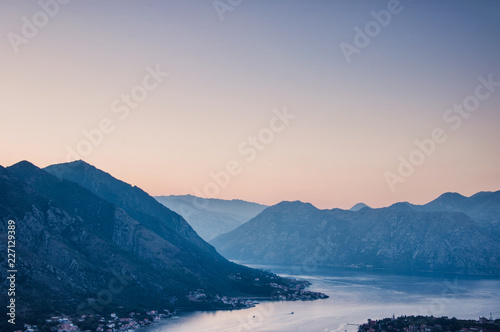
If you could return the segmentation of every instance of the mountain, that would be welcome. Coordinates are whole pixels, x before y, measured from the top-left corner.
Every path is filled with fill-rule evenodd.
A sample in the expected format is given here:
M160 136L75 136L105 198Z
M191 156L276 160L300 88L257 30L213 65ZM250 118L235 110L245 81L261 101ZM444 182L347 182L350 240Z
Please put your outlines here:
M141 189L119 180L109 174L94 167L80 160L69 163L48 166L44 170L60 179L63 179L75 182L103 199L108 201L116 205L124 210L132 217L138 220L143 224L165 238L174 237L173 241L181 241L180 236L194 244L201 249L215 255L215 250L199 237L196 233L182 217L159 203L152 197Z
M228 261L217 253L214 248L199 238L183 218L160 204L140 189L120 181L90 165L80 162L52 167L51 171L61 171L59 178L25 161L6 168L0 166L0 244L7 253L9 219L15 222L16 281L17 325L21 330L23 321L33 324L44 324L47 317L64 314L70 315L155 310L229 308L234 307L217 300L220 296L268 296L276 294L276 284L284 286L285 290L298 283L266 272L241 266ZM0 272L2 290L10 289L7 271L4 267ZM195 301L189 295L195 291L204 292L211 301ZM81 179L91 190L64 177ZM7 254L0 258L3 267L7 266ZM7 303L7 291L1 293L2 303Z
M338 209L320 210L308 203L296 202L282 202L265 210L261 214L230 232L219 236L211 241L218 251L230 259L250 262L309 266L319 265L369 267L407 271L429 271L500 275L500 243L486 235L473 220L463 213L457 212L437 212L415 211L410 204L399 203L387 208L352 211Z
M494 236L500 236L500 191L494 192L480 192L469 197L463 196L457 193L446 193L434 200L424 205L411 205L415 210L424 211L438 211L463 212L489 232L493 233Z
M155 197L159 202L182 216L204 240L208 241L221 234L229 232L257 215L264 210L268 206L241 200L232 200L212 199L202 198L190 195L171 195L169 196L159 196Z
M363 203L357 203L357 204L353 206L350 210L351 211L358 211L366 207L366 208L370 208L369 206Z

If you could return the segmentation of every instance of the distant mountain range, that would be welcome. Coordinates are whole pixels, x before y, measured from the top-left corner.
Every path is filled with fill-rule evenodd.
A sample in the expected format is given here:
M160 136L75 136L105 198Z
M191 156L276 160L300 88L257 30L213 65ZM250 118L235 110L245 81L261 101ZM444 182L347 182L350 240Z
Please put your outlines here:
M241 266L228 261L216 252L212 246L203 241L182 217L165 207L139 188L129 185L82 161L51 166L43 170L25 161L6 168L0 166L0 242L6 254L8 220L14 220L16 227L16 286L17 322L22 325L23 320L29 319L31 324L44 323L47 316L61 314L75 315L158 309L200 309L221 308L226 305L221 302L194 301L188 295L195 290L204 293L211 299L216 299L218 294L226 296L268 296L277 289L269 284L289 286L292 282L269 273ZM10 287L7 277L7 254L1 256L0 282L4 291ZM7 294L6 290L1 296L3 304Z
M182 216L163 205L139 188L123 182L83 161L54 165L41 169L26 161L5 168L0 165L0 243L6 253L8 220L14 220L16 225L16 294L18 323L29 317L31 323L44 322L44 316L60 314L107 314L118 311L161 309L201 309L230 308L234 305L219 301L219 296L267 296L285 293L285 298L322 298L320 294L297 291L298 284L270 273L249 268L230 262L204 241ZM297 264L302 266L325 265L383 268L405 271L429 271L500 275L500 244L497 237L500 212L500 192L483 192L470 197L449 193L425 205L399 203L387 208L375 209L359 203L350 210L320 210L306 202L283 202L271 207L241 201L207 200L189 196L173 196L156 198L190 218L199 233L207 237L243 222L247 218L256 216L227 233L218 236L210 242L227 258L257 263ZM8 289L7 269L0 270L1 289ZM192 293L208 295L204 301L193 300ZM7 265L7 255L0 257L3 268ZM6 303L4 292L0 295L2 303Z
M415 205L409 204L414 210L421 211L426 211L433 212L438 211L459 212L463 212L476 222L480 226L500 238L500 191L494 192L480 192L470 197L466 197L456 193L446 193L434 200L424 205Z
M427 271L477 274L500 275L500 243L497 237L487 230L498 221L499 192L494 193L480 193L468 198L454 194L446 194L434 201L423 206L415 206L408 203L398 203L386 208L377 209L363 208L352 211L338 209L320 210L308 203L296 202L283 202L268 208L251 220L228 233L219 236L210 242L221 254L230 259L258 263L298 265L325 265L381 268L405 271Z
M171 195L169 196L159 196L155 197L158 201L173 211L181 215L204 240L208 241L221 234L226 233L232 230L251 219L264 210L268 206L241 200L232 200L212 199L202 198L190 195Z

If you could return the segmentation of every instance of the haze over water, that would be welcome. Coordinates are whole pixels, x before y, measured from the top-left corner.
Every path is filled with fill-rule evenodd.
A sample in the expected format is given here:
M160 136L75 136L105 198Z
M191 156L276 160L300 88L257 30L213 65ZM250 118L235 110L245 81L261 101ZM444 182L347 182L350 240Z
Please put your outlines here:
M288 331L345 331L352 332L357 331L357 325L348 325L365 323L368 318L375 319L404 315L426 315L455 317L461 319L476 319L480 316L489 316L491 311L494 318L500 316L500 279L452 275L434 275L424 274L407 276L387 273L334 268L322 268L314 271L309 275L289 275L293 277L304 278L312 282L311 290L323 292L330 296L330 299L307 302L264 302L251 309L230 311L200 312L182 314L149 329L148 332L227 331ZM291 269L271 266L257 266L269 269L284 276Z

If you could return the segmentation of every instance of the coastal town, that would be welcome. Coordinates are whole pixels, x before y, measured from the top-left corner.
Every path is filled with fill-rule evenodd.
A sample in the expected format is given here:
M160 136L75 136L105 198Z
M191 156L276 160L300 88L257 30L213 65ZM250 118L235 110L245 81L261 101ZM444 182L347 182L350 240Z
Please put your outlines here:
M290 280L288 285L282 285L272 282L268 284L273 290L270 296L254 297L232 297L208 294L202 289L195 290L186 295L186 299L190 306L176 310L151 310L143 313L137 312L121 313L115 312L108 314L92 314L76 316L53 316L45 320L44 325L39 325L24 324L24 329L13 332L111 332L134 331L169 318L181 312L185 312L195 310L235 310L255 307L261 301L309 301L328 298L326 294L304 290L311 284L303 280ZM255 282L260 281L256 279Z
M374 320L368 319L368 322L359 326L358 332L449 332L496 332L500 331L500 319L493 319L490 313L490 320L485 317L481 317L477 320L462 320L457 318L425 316L405 316L386 318L379 320Z
M155 322L159 322L163 319L173 316L176 312L170 312L167 310L160 312L153 310L142 314L140 313L130 312L127 317L119 317L116 313L112 313L106 317L106 316L98 314L92 315L83 315L77 318L65 316L54 316L44 322L47 323L41 327L34 325L24 324L24 329L14 332L37 332L42 331L65 332L77 332L88 331L105 332L128 331L133 331L139 328L148 326Z

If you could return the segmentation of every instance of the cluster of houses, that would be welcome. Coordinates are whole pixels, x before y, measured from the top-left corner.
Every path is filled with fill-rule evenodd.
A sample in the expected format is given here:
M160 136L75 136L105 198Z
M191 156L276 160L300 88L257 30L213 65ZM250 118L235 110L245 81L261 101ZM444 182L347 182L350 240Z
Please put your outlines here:
M252 300L245 299L233 298L225 296L220 296L217 294L210 297L203 293L203 290L197 290L193 292L190 292L187 296L188 300L194 302L210 302L214 304L218 303L224 305L221 307L232 307L236 309L243 308L247 308L254 307L257 302Z
M385 319L377 321L369 319L367 324L360 325L359 330L361 332L443 332L447 331L458 332L495 332L500 331L500 326L492 319L486 319L485 317L481 317L476 321L457 320L456 318L450 319L446 316L439 319L442 324L434 324L433 317L427 323L417 324L413 324L407 323L402 329L398 323L402 318L401 316L397 319L393 317L392 319ZM457 326L456 322L459 322L461 326L466 326L455 330L452 326ZM395 326L399 325L399 328Z
M324 299L329 297L325 294L304 290L303 290L302 284L297 283L296 285L292 286L287 286L279 285L275 283L270 283L270 286L276 289L280 289L284 291L281 294L274 296L274 299L285 301L309 301L319 299Z
M148 317L144 317L137 313L133 312L129 313L129 317L119 317L114 313L110 313L110 320L103 317L99 318L99 324L96 330L98 332L105 332L128 331L133 331L137 329L148 325L154 322L157 322L164 318L170 317L172 314L166 310L165 313L159 313L155 309L146 313ZM85 316L79 319L85 319Z
M268 300L291 301L309 301L322 298L326 298L329 297L321 293L314 292L303 290L302 284L298 283L291 286L285 286L272 282L268 284L274 289L280 291L276 293L278 294L265 297L241 298L235 298L224 296L222 297L218 295L207 295L200 289L191 292L186 296L189 301L196 302L209 302L215 305L220 304L220 308L224 308L226 309L231 308L238 309L255 307L256 304L258 304L257 300ZM259 281L259 278L255 278L256 282Z
M55 332L85 332L78 327L78 323L81 323L88 319L98 318L98 325L95 331L100 332L112 332L133 331L141 327L147 326L154 322L157 322L165 318L171 317L175 313L171 313L167 310L160 312L153 310L146 313L146 315L133 312L129 312L128 317L119 317L117 314L113 313L106 317L98 314L94 315L83 315L77 318L61 317L54 316L46 320L46 323L54 325L52 329ZM39 330L38 326L25 324L23 330L19 330L14 332L38 332Z
M80 332L80 330L77 326L73 324L70 318L64 317L59 317L55 316L48 319L45 321L48 323L53 323L56 325L56 329L54 329L54 331L63 332ZM24 329L22 330L17 330L13 332L38 332L40 328L36 325L24 324Z

